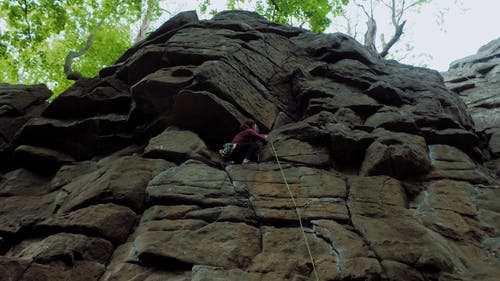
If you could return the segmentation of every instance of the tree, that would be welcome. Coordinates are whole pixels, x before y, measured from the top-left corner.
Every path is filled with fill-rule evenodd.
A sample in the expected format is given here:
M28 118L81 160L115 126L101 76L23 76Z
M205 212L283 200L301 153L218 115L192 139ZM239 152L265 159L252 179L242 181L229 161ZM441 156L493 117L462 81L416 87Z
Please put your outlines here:
M275 22L302 27L306 25L314 32L323 32L331 23L330 15L333 14L335 16L342 13L342 7L347 4L350 0L265 0L267 1L259 0L254 1L250 0L227 0L226 7L232 9L240 8L244 5L253 5L253 9L267 18ZM201 12L207 12L212 4L212 0L202 0ZM217 13L217 10L210 10L211 14Z
M399 41L404 31L407 20L404 19L408 12L419 8L423 5L432 1L430 0L358 0L354 0L354 4L360 9L361 9L366 16L367 20L367 30L365 33L365 37L364 44L370 49L375 52L377 51L376 43L377 25L374 14L374 10L377 6L381 5L389 11L391 23L394 29L389 41L385 41L384 33L380 34L380 42L381 50L378 55L385 58L394 44Z
M72 78L95 76L101 68L114 63L130 45L133 39L131 27L142 18L150 21L159 15L159 0L153 0L38 0L0 0L0 82L7 83L23 83L27 84L46 83L57 95L74 82L67 79L64 70L65 61L69 60L69 69L66 63L66 69ZM72 51L72 55L65 60Z

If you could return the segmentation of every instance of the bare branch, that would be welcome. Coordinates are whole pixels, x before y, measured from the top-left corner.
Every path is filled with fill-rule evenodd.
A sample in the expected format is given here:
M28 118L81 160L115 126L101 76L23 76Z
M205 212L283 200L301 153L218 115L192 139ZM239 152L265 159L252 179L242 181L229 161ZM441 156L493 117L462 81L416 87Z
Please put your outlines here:
M387 56L387 55L389 51L392 47L400 38L403 33L403 30L406 23L406 19L402 24L397 27L394 35L390 40L383 48L382 52L380 52L380 56L383 57Z
M403 8L402 11L405 11L411 9L411 8L420 4L421 4L420 1L416 1L414 2L406 7L407 8Z
M76 52L74 51L70 51L66 57L64 67L64 71L68 80L78 80L84 77L81 73L72 70L72 65L73 59L82 56L87 52L91 45L93 40L93 34L90 34L87 40L86 44L82 50ZM96 29L97 29L102 25L102 21L100 21Z
M356 5L362 9L365 15L369 18L370 18L370 14L367 12L365 7L363 6L365 5L359 4L355 2Z
M390 4L383 0L380 0L381 3L388 8L391 9L391 4Z
M396 29L399 23L400 18L397 18L396 13L396 7L395 0L392 0L392 4L390 8L391 10L391 20L393 24L393 25ZM403 6L404 4L404 0L403 1Z

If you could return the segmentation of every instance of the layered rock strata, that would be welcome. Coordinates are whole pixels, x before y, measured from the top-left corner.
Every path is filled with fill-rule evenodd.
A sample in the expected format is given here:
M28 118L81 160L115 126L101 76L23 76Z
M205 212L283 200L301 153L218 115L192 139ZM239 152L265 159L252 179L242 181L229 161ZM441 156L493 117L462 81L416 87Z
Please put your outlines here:
M460 96L468 107L476 126L476 129L484 139L486 144L485 147L487 152L486 159L489 160L486 165L500 176L500 86L500 39L496 39L481 47L476 54L456 61L452 63L449 70L443 74L447 86L454 92Z
M0 99L10 134L2 132L3 169L0 180L0 280L163 280L182 281L221 280L315 280L316 274L320 280L496 280L499 274L500 230L499 179L479 162L487 153L474 129L474 122L464 102L444 85L442 77L435 71L403 65L378 58L344 34L315 34L299 28L275 24L251 12L236 11L219 13L210 20L199 20L194 12L180 13L126 52L115 65L103 69L98 77L79 81L49 105L30 111L13 110L22 99L11 86L3 86ZM215 151L233 137L244 117L254 118L270 140L260 153L261 162L243 165L224 165ZM29 98L46 97L46 91L40 87ZM303 237L309 242L315 273ZM302 218L304 233L300 231L297 210ZM31 87L14 86L29 92Z

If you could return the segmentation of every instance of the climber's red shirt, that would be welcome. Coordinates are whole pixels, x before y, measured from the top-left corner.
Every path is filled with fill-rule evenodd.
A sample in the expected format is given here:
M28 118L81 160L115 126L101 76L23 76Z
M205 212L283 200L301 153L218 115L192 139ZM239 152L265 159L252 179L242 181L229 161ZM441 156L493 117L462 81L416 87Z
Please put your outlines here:
M254 142L257 140L261 140L265 142L267 140L265 136L258 133L252 128L248 128L242 131L241 131L233 138L232 143L245 143Z

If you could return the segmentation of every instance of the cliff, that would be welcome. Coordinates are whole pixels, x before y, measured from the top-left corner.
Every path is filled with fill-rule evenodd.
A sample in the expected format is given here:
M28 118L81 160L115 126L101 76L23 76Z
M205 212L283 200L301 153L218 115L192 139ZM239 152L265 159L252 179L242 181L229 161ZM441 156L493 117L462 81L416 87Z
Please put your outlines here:
M80 80L49 105L45 100L51 93L43 86L0 85L0 281L9 280L169 280L174 281L235 280L343 280L498 280L500 215L498 175L482 163L499 155L486 145L483 130L475 128L476 115L456 93L456 89L449 90L438 72L380 59L345 34L317 34L301 29L273 23L251 12L233 11L216 14L211 20L199 20L194 12L183 12L128 50L114 65L103 69L98 77ZM217 153L222 144L232 139L244 117L254 118L270 140L260 153L261 162L242 165L224 165ZM304 228L303 233L286 184L293 193ZM314 263L310 260L304 237L308 242ZM283 174L274 158L280 159Z

